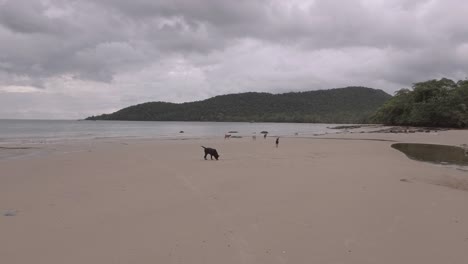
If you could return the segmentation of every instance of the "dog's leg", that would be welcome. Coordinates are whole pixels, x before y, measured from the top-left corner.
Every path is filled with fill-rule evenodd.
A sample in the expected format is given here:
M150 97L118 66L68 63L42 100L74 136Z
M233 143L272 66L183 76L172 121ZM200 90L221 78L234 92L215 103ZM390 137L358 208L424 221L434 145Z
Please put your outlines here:
M209 154L205 152L204 159L207 160L207 155Z
M213 160L213 155L211 153L210 156L211 160Z

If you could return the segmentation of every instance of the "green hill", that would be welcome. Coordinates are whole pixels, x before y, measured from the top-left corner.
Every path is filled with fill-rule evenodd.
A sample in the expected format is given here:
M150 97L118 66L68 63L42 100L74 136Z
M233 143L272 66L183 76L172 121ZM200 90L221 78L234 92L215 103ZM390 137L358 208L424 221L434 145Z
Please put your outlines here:
M223 121L286 122L335 123L360 123L367 122L369 117L392 96L380 90L362 87L348 87L335 89L301 92L294 92L281 94L259 93L254 92L223 95L200 101L177 104L164 102L150 102L131 106L110 114L88 117L87 120L122 120L145 121Z

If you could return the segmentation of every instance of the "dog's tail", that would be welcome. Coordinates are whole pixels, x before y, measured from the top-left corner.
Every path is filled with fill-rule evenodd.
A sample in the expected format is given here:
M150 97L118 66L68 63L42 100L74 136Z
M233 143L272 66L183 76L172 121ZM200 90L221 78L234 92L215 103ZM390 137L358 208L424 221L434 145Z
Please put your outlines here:
M202 146L201 147L205 149L207 148L203 146Z

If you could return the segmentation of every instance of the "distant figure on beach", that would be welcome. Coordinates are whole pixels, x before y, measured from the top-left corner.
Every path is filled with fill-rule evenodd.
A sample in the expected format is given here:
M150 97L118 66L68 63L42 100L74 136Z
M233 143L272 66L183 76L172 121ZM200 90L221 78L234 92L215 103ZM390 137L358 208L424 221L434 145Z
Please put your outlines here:
M278 148L279 142L279 136L276 140L275 145L276 143L276 148Z
M254 132L252 136L252 138L255 142L256 138L256 132Z
M229 134L225 134L224 138L225 140L231 138L231 135Z
M264 139L266 139L267 135L267 133L264 133Z

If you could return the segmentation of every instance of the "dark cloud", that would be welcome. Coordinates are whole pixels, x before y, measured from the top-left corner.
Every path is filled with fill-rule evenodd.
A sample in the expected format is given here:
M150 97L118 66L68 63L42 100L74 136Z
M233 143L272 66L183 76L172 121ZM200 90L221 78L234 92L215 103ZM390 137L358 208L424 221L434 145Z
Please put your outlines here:
M52 34L61 33L62 29L62 25L59 25L55 22L60 22L53 18L47 17L45 14L46 10L46 6L37 1L23 1L6 1L1 5L0 14L0 23L7 28L14 32L26 34L36 34L40 33L47 34Z
M390 92L418 81L445 76L462 79L466 77L468 70L468 30L466 26L467 1L462 0L355 0L349 1L327 0L256 0L225 1L217 0L82 0L0 0L0 106L8 100L9 110L0 107L0 117L9 117L14 108L26 115L74 116L81 113L109 111L129 104L152 100L186 101L200 99L223 93L249 91L262 91L277 92L320 89L352 85L364 85L383 89ZM42 109L47 105L57 105L53 113ZM93 104L77 103L94 98ZM25 105L30 110L24 113Z

